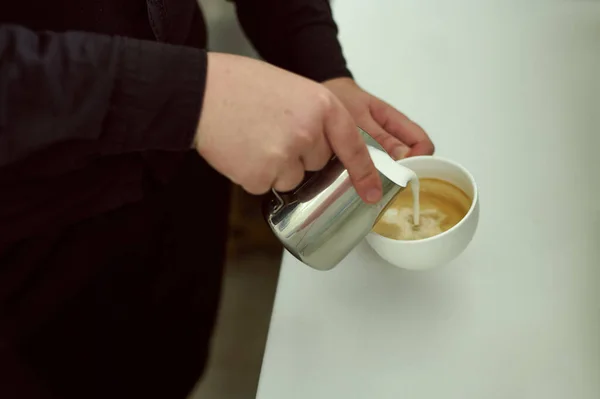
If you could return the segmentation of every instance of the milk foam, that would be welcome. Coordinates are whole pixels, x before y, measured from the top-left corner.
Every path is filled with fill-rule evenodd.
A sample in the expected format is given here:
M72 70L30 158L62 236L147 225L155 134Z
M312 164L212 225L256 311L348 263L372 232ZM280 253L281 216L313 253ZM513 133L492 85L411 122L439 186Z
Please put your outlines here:
M398 209L390 208L385 212L381 219L382 222L394 226L395 232L395 236L404 240L414 240L427 238L443 233L442 224L447 216L438 210L432 209L426 209L421 212L420 224L417 226L414 222L414 211L406 207Z

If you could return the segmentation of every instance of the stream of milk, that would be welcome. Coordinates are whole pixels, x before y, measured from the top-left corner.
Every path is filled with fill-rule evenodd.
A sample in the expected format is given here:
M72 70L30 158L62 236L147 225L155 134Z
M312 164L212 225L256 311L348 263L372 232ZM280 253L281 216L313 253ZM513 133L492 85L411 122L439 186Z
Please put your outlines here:
M399 164L395 161L385 152L373 147L368 146L369 153L374 164L378 171L380 172L397 185L406 188L410 182L412 186L413 200L413 224L417 227L420 223L420 212L419 199L420 185L418 177L415 172L408 168Z

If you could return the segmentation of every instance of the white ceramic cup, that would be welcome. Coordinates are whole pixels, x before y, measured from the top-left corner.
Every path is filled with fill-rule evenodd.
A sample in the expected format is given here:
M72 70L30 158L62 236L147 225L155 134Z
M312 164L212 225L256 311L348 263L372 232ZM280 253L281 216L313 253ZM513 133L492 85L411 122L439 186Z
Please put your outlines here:
M455 162L435 156L418 156L397 161L401 164L413 170L419 178L436 178L451 183L464 191L472 200L471 206L465 217L457 224L450 229L438 235L429 238L418 240L397 240L388 238L372 232L365 238L371 247L385 260L393 265L406 269L421 270L443 265L448 263L462 253L472 240L477 228L479 216L479 197L476 183L472 175L463 167Z

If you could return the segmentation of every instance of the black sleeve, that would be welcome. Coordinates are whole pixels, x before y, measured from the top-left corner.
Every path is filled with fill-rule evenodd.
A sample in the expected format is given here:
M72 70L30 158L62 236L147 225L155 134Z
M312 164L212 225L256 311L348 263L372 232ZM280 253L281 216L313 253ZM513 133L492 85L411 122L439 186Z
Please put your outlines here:
M238 18L243 29L261 56L267 61L283 68L320 82L337 77L351 77L350 72L347 68L341 47L337 37L338 30L333 18L329 0L235 0Z
M33 152L68 141L86 142L97 147L98 153L119 153L146 150L186 150L190 148L199 117L206 77L206 53L196 49L131 39L76 32L60 34L47 32L39 34L14 25L0 25L0 167L15 162Z

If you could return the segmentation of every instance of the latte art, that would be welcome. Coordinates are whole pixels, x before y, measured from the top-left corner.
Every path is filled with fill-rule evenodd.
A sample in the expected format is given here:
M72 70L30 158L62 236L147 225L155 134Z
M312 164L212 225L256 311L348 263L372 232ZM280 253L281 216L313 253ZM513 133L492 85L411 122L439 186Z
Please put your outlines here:
M414 225L413 218L414 213L412 209L408 208L402 208L399 210L391 208L387 210L381 220L382 223L386 223L389 226L395 226L396 230L396 236L406 240L414 240L427 238L441 233L442 229L441 225L446 215L439 211L434 209L429 209L421 211L420 216L420 221L419 225Z
M437 179L427 179L420 179L419 196L419 202L420 216L418 225L413 222L414 213L412 185L397 195L392 201L376 223L373 231L388 238L400 240L417 240L432 237L450 229L466 216L471 205L471 200L462 190L447 182Z

